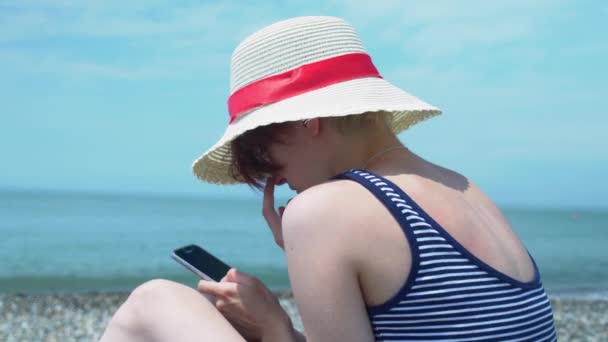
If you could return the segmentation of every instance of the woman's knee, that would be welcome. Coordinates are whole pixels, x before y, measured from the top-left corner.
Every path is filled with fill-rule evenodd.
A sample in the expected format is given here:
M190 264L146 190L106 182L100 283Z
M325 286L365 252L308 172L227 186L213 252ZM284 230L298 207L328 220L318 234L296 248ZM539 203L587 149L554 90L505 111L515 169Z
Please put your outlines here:
M195 335L200 339L205 336L222 336L221 340L232 341L242 341L242 338L211 302L195 289L172 281L161 279L155 279L142 284L134 289L123 305L118 309L107 330L117 335L137 336L136 339L127 338L123 340L151 340L160 337L167 339L177 333L184 334L184 339L188 334ZM183 331L184 326L190 327L187 331ZM110 342L114 339L106 339Z
M177 290L179 286L184 286L169 280L161 279L153 279L155 280L150 280L136 287L130 294L125 303L136 308L143 306L149 308L149 307L175 296L173 292Z
M216 310L214 306L206 300L195 290L186 286L169 280L161 279L155 279L145 282L134 289L112 319L111 323L125 330L142 334L156 324L161 320L165 319L167 314L174 313L190 301L200 299L203 305L207 305L209 310Z
M178 307L182 307L186 304L190 303L194 300L202 302L203 305L207 304L210 310L216 310L214 306L206 300L199 292L192 288L176 282L164 279L155 279L146 282L140 285L131 292L125 303L130 306L132 311L139 313L143 315L150 313L157 315L162 312L170 312L172 308Z

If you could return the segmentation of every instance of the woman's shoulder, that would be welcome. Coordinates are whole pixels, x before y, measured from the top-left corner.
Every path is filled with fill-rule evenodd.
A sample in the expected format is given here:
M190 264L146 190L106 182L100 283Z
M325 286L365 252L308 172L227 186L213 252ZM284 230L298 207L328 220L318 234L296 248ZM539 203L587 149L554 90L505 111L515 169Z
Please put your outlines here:
M285 210L283 217L283 222L288 224L304 224L312 230L316 226L310 223L317 222L327 224L331 222L333 227L338 227L337 223L347 223L358 218L361 211L356 209L361 206L361 202L366 200L365 194L367 190L358 184L354 182L346 180L334 180L313 186L300 193L290 201Z
M289 202L300 210L326 211L334 208L339 205L348 205L349 201L359 199L366 194L367 190L358 183L344 179L335 179L310 187L299 194Z
M338 180L317 185L302 192L290 201L283 214L282 221L282 232L288 259L295 254L313 255L322 259L332 265L339 265L350 268L355 272L360 268L360 262L373 235L374 230L369 229L370 225L376 227L378 220L378 202L375 206L372 198L366 197L366 189L356 183L343 180Z

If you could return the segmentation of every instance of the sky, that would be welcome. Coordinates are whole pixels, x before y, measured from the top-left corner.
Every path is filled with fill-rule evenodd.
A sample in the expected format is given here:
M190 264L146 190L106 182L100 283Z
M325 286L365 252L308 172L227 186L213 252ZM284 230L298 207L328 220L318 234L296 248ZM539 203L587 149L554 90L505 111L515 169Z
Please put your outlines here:
M134 1L0 0L0 188L13 189L213 196L256 196L246 185L220 186L201 183L191 173L191 163L221 137L228 121L226 102L229 92L230 54L242 39L273 22L301 15L330 15L344 18L354 26L384 79L442 109L442 115L417 125L398 137L420 156L465 175L502 206L562 208L608 208L608 151L606 98L608 94L608 1L515 0L505 1L371 1L356 0L300 1ZM280 189L279 195L289 196L288 189Z

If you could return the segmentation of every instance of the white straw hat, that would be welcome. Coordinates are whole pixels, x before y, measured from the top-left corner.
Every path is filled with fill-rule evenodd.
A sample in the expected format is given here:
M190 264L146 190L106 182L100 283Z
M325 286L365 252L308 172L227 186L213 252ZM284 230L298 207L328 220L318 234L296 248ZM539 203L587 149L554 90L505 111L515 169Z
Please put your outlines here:
M228 102L230 121L223 135L218 142L193 163L193 172L201 180L212 183L221 184L240 183L229 173L232 157L230 142L248 130L275 123L323 117L342 116L380 110L392 113L391 127L394 132L398 133L423 120L441 113L439 109L420 100L383 79L377 71L353 27L341 18L322 16L310 16L293 18L275 23L256 32L245 39L233 52L231 62L231 94Z

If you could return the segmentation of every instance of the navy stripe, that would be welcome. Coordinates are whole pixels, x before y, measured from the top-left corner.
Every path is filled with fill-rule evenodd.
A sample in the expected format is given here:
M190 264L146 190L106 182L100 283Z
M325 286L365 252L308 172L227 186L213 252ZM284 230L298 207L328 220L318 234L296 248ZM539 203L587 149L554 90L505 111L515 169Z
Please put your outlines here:
M369 318L377 341L557 341L550 302L542 285L536 263L534 280L530 282L520 282L494 269L477 258L461 245L401 189L387 179L367 171L352 170L336 176L335 179L351 179L364 186L382 202L399 223L409 243L412 256L412 267L408 278L398 293L384 304L368 307Z

